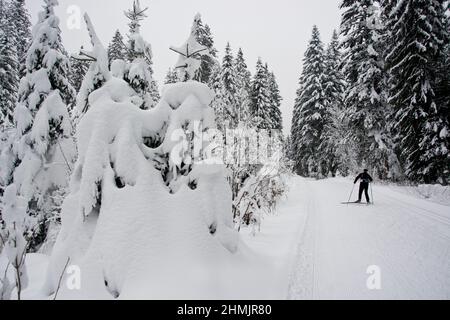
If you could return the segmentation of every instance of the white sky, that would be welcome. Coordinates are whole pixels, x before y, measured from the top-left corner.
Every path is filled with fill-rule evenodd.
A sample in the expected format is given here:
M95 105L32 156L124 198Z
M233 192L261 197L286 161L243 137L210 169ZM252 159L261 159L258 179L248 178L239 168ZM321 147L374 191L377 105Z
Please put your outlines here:
M167 49L172 45L178 46L184 42L189 34L193 19L197 12L201 13L204 22L210 25L215 41L216 48L222 53L228 40L236 53L239 46L243 48L250 71L254 72L257 58L260 57L267 62L277 77L284 100L282 108L285 130L290 131L292 110L301 70L301 62L314 24L318 25L324 42L328 42L334 28L339 28L340 14L338 7L341 0L169 0L141 0L142 7L149 6L148 17L143 23L141 32L146 40L152 44L155 77L161 85L169 67L173 66L177 59L176 55ZM79 7L82 13L88 12L104 45L108 45L116 29L120 30L125 37L127 30L127 21L123 14L124 9L130 8L133 0L59 0L60 5L56 11L60 18L64 44L69 52L77 52L81 45L90 46L83 20L80 29L69 29L67 25L69 15L67 11L70 6L75 5ZM42 5L43 0L26 0L34 24Z

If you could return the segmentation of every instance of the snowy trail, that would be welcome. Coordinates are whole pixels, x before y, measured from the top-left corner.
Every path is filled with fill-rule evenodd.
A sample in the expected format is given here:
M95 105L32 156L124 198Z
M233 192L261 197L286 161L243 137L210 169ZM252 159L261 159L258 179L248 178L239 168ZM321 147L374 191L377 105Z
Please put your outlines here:
M292 266L288 297L292 299L450 299L450 207L437 204L396 191L388 186L374 185L375 206L355 205L343 205L339 203L347 200L352 181L344 179L333 179L318 181L296 178L288 198L296 198L297 207L283 207L282 210L296 210L297 214L303 216L304 231L298 234L298 246L295 261ZM366 273L369 266L378 266L381 271L381 290L369 290L366 283L370 275ZM286 213L280 212L281 216Z

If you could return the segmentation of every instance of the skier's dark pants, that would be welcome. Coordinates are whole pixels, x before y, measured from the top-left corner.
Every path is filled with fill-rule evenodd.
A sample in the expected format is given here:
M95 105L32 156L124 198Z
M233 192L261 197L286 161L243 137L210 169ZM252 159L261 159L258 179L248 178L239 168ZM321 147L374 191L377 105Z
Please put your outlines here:
M369 183L365 182L361 182L360 184L359 193L359 202L361 201L363 192L365 192L366 201L369 203L370 202L369 193Z

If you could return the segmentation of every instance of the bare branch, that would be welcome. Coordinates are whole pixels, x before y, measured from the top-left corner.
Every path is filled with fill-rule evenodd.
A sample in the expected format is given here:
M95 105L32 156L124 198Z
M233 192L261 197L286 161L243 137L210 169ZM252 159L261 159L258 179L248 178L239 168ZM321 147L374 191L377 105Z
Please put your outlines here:
M70 257L68 257L67 261L61 273L55 293L53 300L56 300L60 289L62 280L64 276L64 274L70 262Z
M179 51L173 47L170 47L169 49L175 52L176 53L177 53L187 58L188 58L188 55Z

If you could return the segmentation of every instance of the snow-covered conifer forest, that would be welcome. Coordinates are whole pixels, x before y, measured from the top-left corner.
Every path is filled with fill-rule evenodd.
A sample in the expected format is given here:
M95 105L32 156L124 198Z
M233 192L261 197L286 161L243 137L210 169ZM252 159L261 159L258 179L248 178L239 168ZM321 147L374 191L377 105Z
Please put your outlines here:
M286 61L299 73L295 100L285 99L285 76L277 71L278 60L265 61L263 49L254 61L247 58L245 45L234 47L232 31L221 48L216 42L213 26L221 24L197 13L188 28L176 30L185 40L163 49L174 62L161 80L154 70L159 63L144 24L157 14L171 19L171 12L153 11L153 0L121 0L125 24L95 18L81 7L80 19L87 41L79 40L77 51L66 50L67 37L61 27L67 17L57 10L65 0L32 0L40 5L39 15L32 17L29 0L0 0L0 300L136 299L450 299L450 17L449 0L339 0L335 10L341 21L329 39L323 39L319 25L309 26L306 52L297 52L298 61ZM113 38L101 37L107 27ZM360 204L365 190L368 204ZM264 43L277 48L280 43Z

